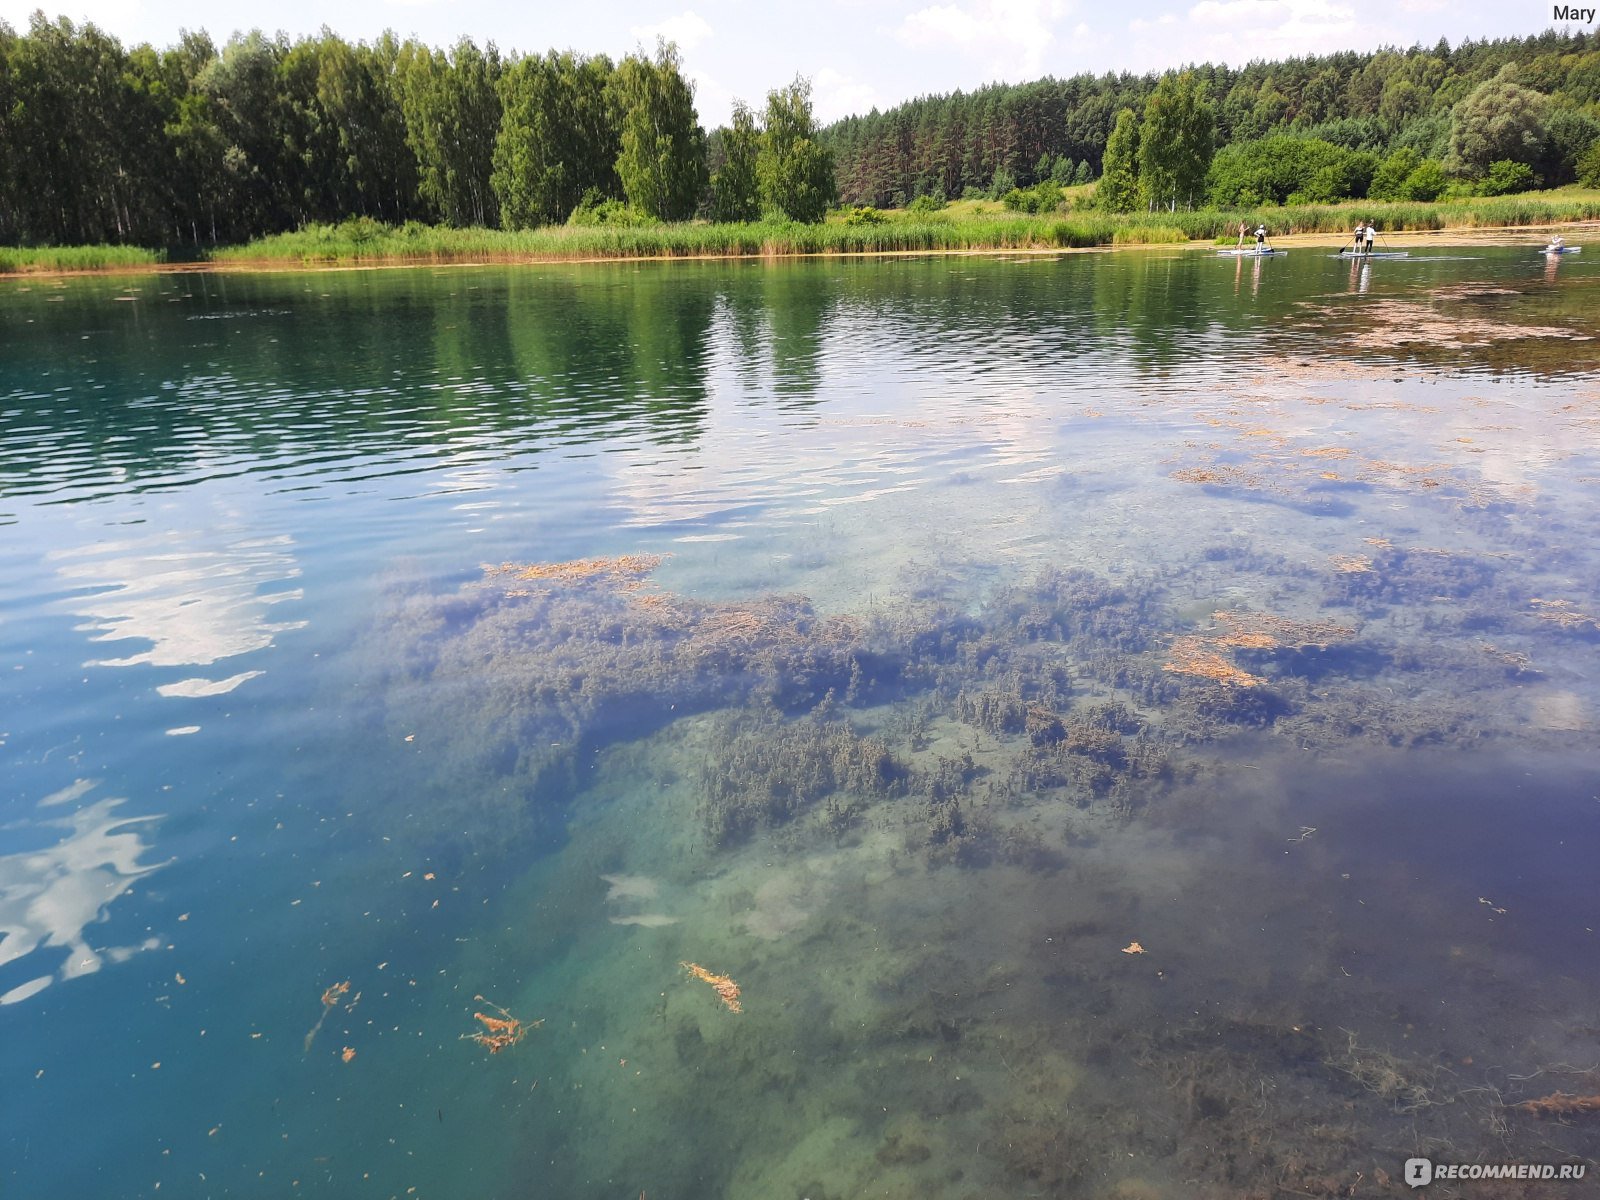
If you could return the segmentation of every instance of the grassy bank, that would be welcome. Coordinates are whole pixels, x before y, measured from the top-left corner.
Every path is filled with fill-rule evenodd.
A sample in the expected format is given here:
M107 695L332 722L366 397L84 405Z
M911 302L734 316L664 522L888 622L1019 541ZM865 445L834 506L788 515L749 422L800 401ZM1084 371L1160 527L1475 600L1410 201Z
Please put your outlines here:
M1274 234L1345 233L1358 217L1371 219L1386 232L1521 227L1600 219L1600 193L1487 198L1438 203L1345 204L1238 211L1211 211L1124 215L1084 211L1033 216L971 209L925 214L890 212L862 224L835 217L820 226L785 223L648 225L633 227L556 227L517 232L410 225L389 229L364 222L314 226L214 252L215 261L227 263L334 263L574 260L600 258L761 256L1088 247L1208 240L1236 233L1239 222L1265 223Z
M162 252L131 246L92 245L86 246L27 248L0 247L0 274L57 273L143 268L158 265L166 260Z
M212 251L208 261L219 265L250 266L368 265L386 263L521 262L690 257L777 257L798 255L1044 249L1180 243L1236 236L1239 223L1265 223L1274 236L1347 232L1358 219L1371 219L1386 233L1531 227L1600 219L1600 192L1565 189L1559 192L1429 203L1349 203L1237 211L1113 214L1084 210L1042 215L1014 214L993 203L965 202L936 213L893 212L834 216L821 225L769 222L742 224L683 223L616 227L556 227L514 232L478 228L456 229L411 223L391 228L364 219L307 228ZM95 246L24 250L0 249L0 274L130 269L160 265L161 253L132 247Z

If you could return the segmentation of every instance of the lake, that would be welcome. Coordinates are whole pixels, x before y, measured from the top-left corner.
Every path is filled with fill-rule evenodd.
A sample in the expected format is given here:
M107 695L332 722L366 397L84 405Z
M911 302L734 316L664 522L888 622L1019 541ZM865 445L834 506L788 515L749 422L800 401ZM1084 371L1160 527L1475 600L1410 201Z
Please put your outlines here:
M1395 1195L1406 1158L1593 1164L1595 1116L1570 1098L1600 1096L1600 756L1600 262L1478 243L1356 265L1304 247L1277 261L1229 261L1201 251L0 280L0 1193L7 1197L1061 1197L1150 1198Z

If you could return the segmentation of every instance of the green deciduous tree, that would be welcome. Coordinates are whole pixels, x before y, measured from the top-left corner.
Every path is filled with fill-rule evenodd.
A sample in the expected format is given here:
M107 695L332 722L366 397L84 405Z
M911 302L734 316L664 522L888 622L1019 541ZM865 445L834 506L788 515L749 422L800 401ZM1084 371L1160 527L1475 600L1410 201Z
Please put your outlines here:
M499 206L491 183L494 149L500 131L502 111L497 84L502 69L498 52L492 42L482 51L471 40L463 38L448 55L411 42L401 49L396 75L410 143L418 163L421 195L443 221L455 226L487 226L496 223Z
M1448 183L1443 164L1433 159L1424 159L1406 178L1400 189L1400 199L1413 201L1430 202L1442 195Z
M757 169L763 203L784 213L790 219L811 223L820 222L836 198L833 153L820 140L812 112L810 80L797 76L792 84L769 93Z
M1596 140L1577 160L1577 181L1585 187L1600 188L1600 140Z
M1404 147L1387 156L1378 166L1371 180L1368 194L1373 200L1388 201L1401 199L1406 179L1422 162L1422 155L1410 147Z
M1505 195L1532 190L1536 183L1533 168L1527 164L1510 160L1501 160L1490 165L1481 185L1481 192L1485 195Z
M760 216L761 198L757 167L761 138L755 115L745 104L735 103L730 126L721 131L722 162L712 181L712 215L715 220L726 222L743 222L756 220Z
M1278 135L1264 139L1230 145L1216 155L1209 177L1210 201L1219 207L1229 207L1333 200L1366 195L1378 165L1370 153L1348 150L1317 138Z
M612 200L622 195L615 168L620 150L620 134L609 88L615 69L606 56L583 58L566 52L517 59L501 77L502 120L492 157L492 183L506 226L517 229L566 221L588 192Z
M1476 176L1482 175L1494 161L1504 160L1533 163L1543 150L1545 141L1544 118L1548 98L1517 84L1514 71L1503 71L1494 78L1483 82L1453 109L1450 143L1450 161L1452 169Z
M1214 151L1214 114L1206 98L1204 85L1190 72L1165 75L1147 100L1138 138L1139 186L1149 208L1175 210L1179 204L1190 207L1201 197Z
M661 41L653 60L640 54L628 56L618 67L610 84L611 101L619 116L620 150L615 167L629 203L639 212L659 220L683 220L693 215L707 180L705 135L694 108L692 87L682 74L681 60L674 44Z
M1576 177L1578 160L1587 147L1600 137L1600 105L1589 111L1561 102L1552 102L1546 112L1544 123L1546 139L1542 154L1533 166L1547 188L1572 182Z

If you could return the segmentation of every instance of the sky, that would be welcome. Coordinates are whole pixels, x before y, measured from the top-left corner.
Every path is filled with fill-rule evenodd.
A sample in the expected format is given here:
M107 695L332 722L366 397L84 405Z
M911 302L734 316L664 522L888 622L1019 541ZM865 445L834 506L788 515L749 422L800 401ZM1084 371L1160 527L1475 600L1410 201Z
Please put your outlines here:
M725 123L735 98L758 108L768 91L802 74L812 79L816 115L824 121L929 94L1080 72L1160 70L1205 61L1242 65L1253 59L1461 40L1597 27L1553 20L1550 0L1159 0L1131 5L1072 0L592 0L511 4L494 0L347 0L336 6L304 0L280 0L267 8L232 0L56 0L46 15L91 21L130 44L170 45L182 29L205 29L221 44L231 33L257 27L294 36L313 34L324 25L351 41L370 40L386 29L442 47L465 35L508 51L540 52L553 48L621 56L664 35L677 42L696 89L697 108L707 128ZM0 18L23 29L38 0L0 0Z

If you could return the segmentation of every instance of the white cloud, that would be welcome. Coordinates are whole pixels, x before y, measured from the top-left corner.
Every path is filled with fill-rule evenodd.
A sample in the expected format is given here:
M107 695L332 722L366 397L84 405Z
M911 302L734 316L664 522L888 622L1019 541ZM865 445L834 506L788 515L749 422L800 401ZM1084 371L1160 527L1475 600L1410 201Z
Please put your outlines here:
M653 47L659 37L676 44L685 54L693 50L713 35L713 30L710 24L691 9L651 25L630 27L630 34L648 47Z
M1231 48L1229 59L1236 62L1242 57L1265 57L1324 51L1351 43L1362 29L1353 6L1333 0L1204 0L1190 8L1189 17L1193 25L1215 27L1220 31L1208 40L1208 45Z
M864 114L874 107L881 109L888 106L871 85L858 81L831 67L824 67L816 72L812 79L814 113L819 123L826 124L848 115Z
M1129 22L1128 28L1131 33L1142 33L1163 26L1174 25L1178 19L1176 14L1169 12L1152 21L1142 17L1136 18ZM1086 31L1086 27L1080 24L1078 29Z
M77 26L92 23L104 31L119 35L124 27L139 20L146 15L145 5L138 0L66 0L53 4L43 4L35 0L7 0L0 4L0 21L4 21L20 32L26 32L33 12L43 9L52 23L60 16L66 16Z
M1007 78L1031 78L1042 73L1046 55L1055 39L1055 26L1070 10L1065 0L974 0L969 4L951 3L939 4L918 10L905 17L896 33L900 41L914 48L948 47L981 60L986 70Z
M1116 66L1127 69L1162 71L1200 62L1228 63L1237 67L1256 59L1270 60L1347 48L1365 49L1388 43L1407 44L1406 31L1362 9L1364 0L1200 0L1179 11L1177 21L1151 15L1132 20L1127 28L1137 36L1124 37L1121 48L1112 53ZM1432 0L1393 0L1393 4L1428 2Z
M731 119L735 97L731 91L712 76L702 71L687 70L686 74L694 89L695 107L702 125L708 132L719 126L727 125Z

